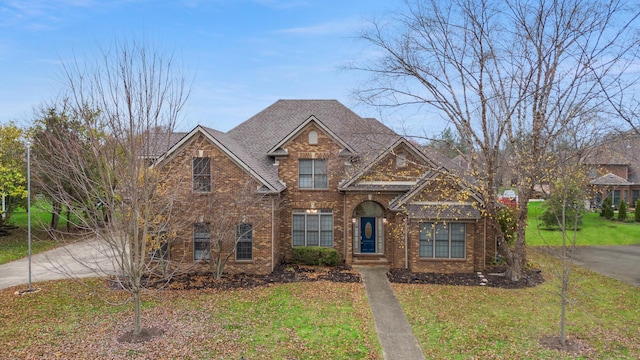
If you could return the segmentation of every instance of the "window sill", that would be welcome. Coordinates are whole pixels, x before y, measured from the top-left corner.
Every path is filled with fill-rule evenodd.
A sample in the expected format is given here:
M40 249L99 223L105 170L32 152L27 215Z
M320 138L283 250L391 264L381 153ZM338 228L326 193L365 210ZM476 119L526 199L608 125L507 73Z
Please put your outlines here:
M418 260L422 262L442 262L446 261L461 262L467 261L467 258L432 258L420 257Z

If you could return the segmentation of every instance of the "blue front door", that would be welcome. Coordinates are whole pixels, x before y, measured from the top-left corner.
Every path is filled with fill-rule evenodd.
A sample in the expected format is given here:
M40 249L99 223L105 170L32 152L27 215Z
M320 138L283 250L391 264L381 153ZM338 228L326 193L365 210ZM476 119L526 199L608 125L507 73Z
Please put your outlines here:
M361 231L360 229L361 236L361 253L376 253L375 244L376 235L375 226L375 217L361 217Z

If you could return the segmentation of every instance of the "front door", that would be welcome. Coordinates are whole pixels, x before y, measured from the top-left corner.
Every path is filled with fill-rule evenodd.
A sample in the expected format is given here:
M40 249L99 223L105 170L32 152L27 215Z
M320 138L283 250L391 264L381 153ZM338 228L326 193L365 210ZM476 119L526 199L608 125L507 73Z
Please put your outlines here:
M375 253L376 251L375 241L376 237L375 224L375 217L362 217L361 220L361 253Z

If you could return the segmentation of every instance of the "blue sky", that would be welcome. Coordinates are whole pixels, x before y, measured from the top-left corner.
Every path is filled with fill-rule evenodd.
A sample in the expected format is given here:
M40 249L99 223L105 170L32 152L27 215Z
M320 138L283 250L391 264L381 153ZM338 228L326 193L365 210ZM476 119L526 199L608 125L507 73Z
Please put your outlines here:
M172 1L127 0L0 0L0 124L13 120L27 126L37 106L55 97L61 64L97 52L119 38L138 39L160 44L182 61L184 70L195 78L181 130L188 130L198 124L203 124L223 131L227 131L279 99L337 99L362 116L379 118L399 132L405 119L420 120L415 114L379 113L377 109L357 104L351 95L352 90L364 81L364 74L342 69L348 61L365 59L373 54L357 36L367 20L380 16L401 6L402 1L376 0L181 0ZM429 124L430 134L438 133L445 124L437 122ZM422 132L422 126L408 124L414 132Z

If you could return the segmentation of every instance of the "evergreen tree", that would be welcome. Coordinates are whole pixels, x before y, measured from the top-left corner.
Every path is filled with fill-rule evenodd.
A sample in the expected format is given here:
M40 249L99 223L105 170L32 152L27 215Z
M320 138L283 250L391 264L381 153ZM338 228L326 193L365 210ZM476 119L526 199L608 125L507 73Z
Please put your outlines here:
M634 218L635 222L640 222L640 200L637 200L635 204Z
M624 200L621 200L619 205L618 216L618 220L621 221L625 221L627 217L627 206Z
M603 217L607 219L612 219L614 215L614 213L612 205L612 201L610 197L607 197L603 202L602 206L601 215Z

